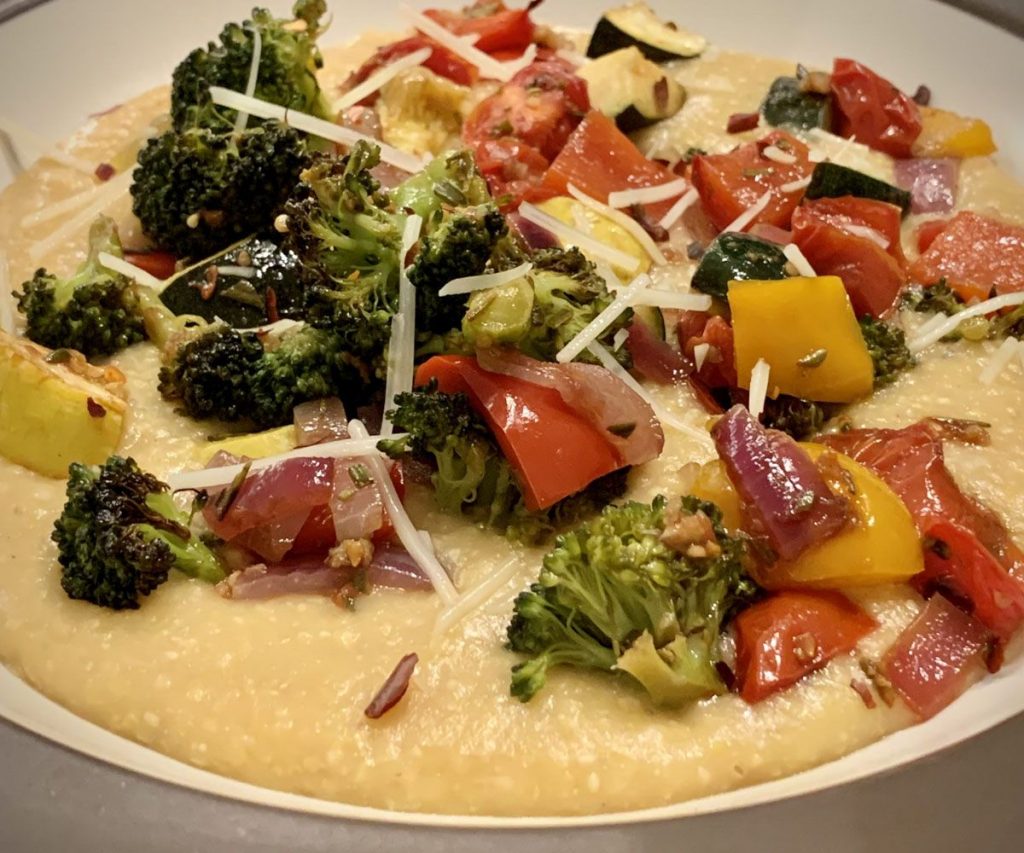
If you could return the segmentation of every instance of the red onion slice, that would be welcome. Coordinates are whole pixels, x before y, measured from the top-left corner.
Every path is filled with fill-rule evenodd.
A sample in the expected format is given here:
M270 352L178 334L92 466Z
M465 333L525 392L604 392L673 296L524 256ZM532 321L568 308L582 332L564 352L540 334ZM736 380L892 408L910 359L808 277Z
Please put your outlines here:
M916 158L912 159L897 160L895 164L895 176L897 185L911 192L911 213L946 213L952 211L955 205L957 196L959 161L949 158L936 159Z
M432 584L417 563L405 549L396 545L388 544L375 550L371 563L366 572L367 581L374 586L415 591L428 591L432 589Z
M290 559L271 566L261 563L255 564L234 572L226 579L217 585L217 590L223 597L235 600L265 600L290 595L316 595L333 596L338 594L352 581L353 570L333 568L325 564L324 559L321 555Z
M373 480L370 466L358 460L337 460L332 490L329 503L333 517L336 536L338 543L348 539L368 539L385 524L385 511L379 488Z
M628 337L626 345L632 358L635 370L648 380L666 385L685 380L693 371L694 367L691 361L675 349L662 338L657 337L647 324L635 319L628 328Z
M850 506L846 500L834 494L810 456L786 434L762 427L744 407L736 405L713 426L712 436L732 482L743 499L745 515L762 529L776 553L785 560L793 560L813 545L834 535L850 522Z
M345 439L349 437L347 426L348 421L343 404L336 396L302 403L294 407L293 419L296 430L299 447L306 447L327 441Z
M418 654L412 653L406 655L401 659L380 689L366 708L364 714L371 719L379 719L402 699L406 692L412 675L418 662Z
M291 550L298 535L305 525L312 510L304 509L299 511L246 531L231 540L232 544L243 547L255 553L268 562L278 562Z

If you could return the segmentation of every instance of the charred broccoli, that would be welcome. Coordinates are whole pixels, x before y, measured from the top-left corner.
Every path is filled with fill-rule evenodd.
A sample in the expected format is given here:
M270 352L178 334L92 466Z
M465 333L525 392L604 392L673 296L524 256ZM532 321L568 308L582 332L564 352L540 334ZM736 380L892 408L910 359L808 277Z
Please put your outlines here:
M554 549L545 556L539 580L517 598L508 632L508 648L530 657L513 668L511 694L526 702L544 686L550 667L564 665L629 673L658 704L677 705L726 690L718 671L720 631L726 619L758 590L744 571L745 543L725 533L717 506L688 496L672 509L661 495L649 505L635 502L610 507L579 529L559 536Z
M172 130L150 140L140 151L132 185L133 209L145 232L156 244L180 257L205 258L252 233L270 228L276 210L284 203L308 158L304 141L296 131L277 122L251 127L239 134L198 126L178 131Z
M62 586L69 597L117 610L138 608L141 599L167 580L171 568L214 584L226 575L216 555L189 530L189 514L177 508L166 484L141 470L133 459L111 456L102 466L91 467L75 463L70 466L65 508L55 524L52 538L58 548Z
M916 362L906 345L905 333L899 328L872 317L863 317L859 321L862 334L873 362L874 374L874 385L876 389L891 383L903 372L913 367Z
M129 279L104 267L98 258L103 251L120 259L122 251L114 222L106 217L99 217L90 228L88 253L84 262L70 278L61 279L41 269L15 293L19 309L26 317L26 336L37 343L52 348L75 349L89 357L110 355L145 338L137 286Z
M397 409L387 415L397 429L410 434L406 438L382 441L379 448L396 459L408 453L435 468L432 478L436 502L441 509L452 514L461 514L504 533L514 541L533 543L541 542L556 530L574 524L596 512L625 492L627 470L623 469L599 479L582 492L568 497L544 511L532 512L526 509L522 493L515 475L485 423L473 410L465 394L446 394L430 387L396 396Z
M513 345L528 355L539 360L553 361L556 354L603 311L612 301L603 278L597 273L593 264L576 248L540 250L528 258L534 266L523 278L500 287L479 291L471 296L462 327L463 334L470 343L480 347L496 345ZM632 312L628 310L621 314L601 338L606 343L631 321ZM581 358L586 361L590 355L585 353Z
M825 423L838 409L837 405L811 401L787 395L780 395L776 398L766 398L760 422L766 427L786 433L797 440L806 440L820 433Z
M337 396L353 404L365 400L366 369L348 354L339 336L327 330L304 326L287 330L277 337L236 330L221 325L206 328L183 340L170 361L160 371L159 389L166 398L179 401L183 412L196 419L215 418L228 422L247 421L262 429L291 423L293 409L298 403L329 396Z
M948 342L964 339L976 342L987 339L1000 339L1009 336L1024 339L1024 306L1019 306L989 319L985 317L973 317L963 322L956 330L945 336L942 340ZM904 307L923 313L941 313L951 317L967 307L963 299L943 279L929 287L909 289L904 298Z
M260 45L259 63L254 94L258 98L292 109L332 119L330 108L318 85L316 73L323 63L316 41L320 28L320 19L326 12L325 0L298 0L293 9L293 20L275 18L267 9L254 8L251 20L227 24L220 34L219 43L211 42L206 47L193 50L175 69L172 76L171 115L174 129L180 131L198 126L231 130L235 120L235 111L215 108L210 101L209 86L218 86L241 92L246 90L253 58L254 33L258 32Z

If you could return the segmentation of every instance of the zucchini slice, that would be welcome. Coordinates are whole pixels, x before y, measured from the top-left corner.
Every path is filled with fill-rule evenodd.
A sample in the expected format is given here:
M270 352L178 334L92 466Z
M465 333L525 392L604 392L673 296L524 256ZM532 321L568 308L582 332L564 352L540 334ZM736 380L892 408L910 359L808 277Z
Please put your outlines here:
M633 316L636 321L648 327L658 341L666 341L666 327L663 314L660 308L653 306L633 306Z
M706 250L692 279L691 286L695 289L721 299L727 298L729 281L750 280L780 280L788 277L787 259L780 245L743 233L727 232L718 236Z
M592 105L615 121L620 130L627 133L653 124L675 115L686 101L686 92L682 85L656 64L645 58L636 46L621 49L604 55L586 64L576 73L587 82Z
M802 90L800 80L796 77L778 77L772 84L761 106L761 111L768 123L773 126L783 126L804 129L818 127L830 130L832 117L831 100L828 96Z
M635 46L649 59L655 62L666 62L682 58L690 58L700 55L708 44L704 37L679 28L674 23L666 23L659 19L645 2L636 2L606 11L595 28L588 47L587 57L594 58L628 47Z
M810 199L829 197L853 196L885 202L900 207L905 215L910 210L911 194L907 191L848 167L825 161L816 165L804 197Z
M273 241L258 237L250 237L232 246L220 254L202 261L176 274L160 293L160 300L176 315L197 315L211 322L219 318L235 328L246 328L261 325L269 321L272 315L283 318L293 316L302 309L303 291L300 268L296 256L279 248ZM209 267L240 265L240 260L245 260L255 273L247 278L228 273L217 275L215 290L204 298ZM268 305L267 292L273 290L274 311ZM240 257L244 252L249 258Z

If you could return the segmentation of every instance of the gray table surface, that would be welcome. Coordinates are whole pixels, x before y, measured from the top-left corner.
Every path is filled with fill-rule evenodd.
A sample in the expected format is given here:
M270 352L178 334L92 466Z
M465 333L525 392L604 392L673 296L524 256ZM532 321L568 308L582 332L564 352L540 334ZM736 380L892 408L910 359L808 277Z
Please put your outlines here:
M1024 816L1020 793L1024 788L1024 717L1019 717L960 746L903 769L815 795L748 810L689 819L685 822L553 833L523 832L484 833L379 826L296 814L203 795L111 767L37 737L2 720L0 726L0 853L44 853L72 851L107 853L220 853L224 851L316 853L323 851L503 851L510 848L535 853L644 853L664 850L727 853L750 850L760 853L919 853L1007 853L1024 850ZM1023 36L1024 0L946 0Z

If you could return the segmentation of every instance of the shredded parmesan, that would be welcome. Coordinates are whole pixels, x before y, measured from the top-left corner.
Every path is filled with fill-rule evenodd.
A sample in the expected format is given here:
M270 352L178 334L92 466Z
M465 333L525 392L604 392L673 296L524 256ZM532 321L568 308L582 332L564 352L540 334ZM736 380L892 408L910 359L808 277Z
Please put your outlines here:
M1023 343L1012 337L1007 337L998 348L979 375L979 381L985 385L992 385L1018 352L1022 352Z
M710 310L712 303L712 299L710 295L649 288L637 294L632 300L631 305L641 305L680 310L705 311Z
M455 279L444 285L438 292L440 296L463 295L479 290L494 288L507 284L524 276L532 269L532 263L526 262L516 267L505 271L493 273L487 273Z
M265 335L272 335L279 336L291 330L306 326L305 322L288 318L283 318L275 322L253 327L238 328L237 332L253 332Z
M37 263L48 253L60 245L70 237L86 228L96 217L122 197L129 190L132 180L132 171L126 171L115 177L98 188L91 202L73 217L69 219L43 239L32 245L28 253L33 263Z
M561 48L556 51L556 56L561 59L577 67L581 67L590 61L585 55L569 49Z
M83 206L108 184L101 183L93 185L82 191L55 203L46 206L24 217L20 223L23 228L30 228L73 212Z
M15 305L10 283L9 269L6 255L0 253L0 331L12 335L16 334L15 317Z
M608 263L598 258L594 263L597 272L605 282L607 289L611 292L617 292L624 284Z
M790 153L785 151L774 145L769 145L763 149L762 154L765 158L784 165L791 165L797 163L797 157Z
M826 159L826 155L822 152L818 150L813 149L808 152L808 161L812 163L818 163L822 162Z
M570 195L590 210L613 221L629 233L641 246L655 264L664 265L668 262L664 255L644 228L632 217L601 202L584 193L570 183L567 188Z
M672 206L659 223L659 226L667 230L677 223L691 206L698 201L699 195L696 189L690 189Z
M361 83L342 95L334 104L334 110L339 113L357 104L377 91L401 73L406 70L420 65L430 58L433 51L432 47L426 47L408 54L381 68Z
M805 189L810 185L812 178L810 176L800 179L784 184L779 187L780 191L786 194L797 192Z
M350 147L360 141L368 142L380 148L382 160L411 173L419 172L424 166L423 161L411 154L381 142L366 135L305 113L293 110L255 98L248 97L242 93L221 87L210 86L211 98L215 104L237 110L244 110L259 118L277 120L300 131Z
M6 133L12 140L16 138L26 142L38 152L39 159L49 159L90 176L94 176L95 164L73 155L55 146L51 142L20 124L5 117L0 117L0 134Z
M799 275L812 278L817 275L814 269L797 245L793 243L788 243L783 248L783 253L787 259L797 271Z
M389 519L398 537L408 552L430 580L444 607L451 607L458 599L458 593L447 573L406 512L380 455L375 451L366 456L366 462L370 467L387 511ZM370 436L365 426L357 419L352 419L348 426L350 434L356 439L369 440Z
M123 259L106 252L101 252L98 256L99 263L104 267L127 277L142 285L158 290L163 287L164 282L147 272Z
M366 436L345 439L297 448L286 453L252 460L250 466L250 473L256 472L295 458L349 458L376 455L379 438ZM165 479L172 491L208 489L230 484L243 469L244 463L173 473ZM393 438L405 438L404 433Z
M262 50L262 37L258 26L252 24L247 27L253 35L253 50L248 78L245 93L246 97L253 97L255 92L258 79L260 61ZM240 134L247 128L249 113L240 109L237 113L234 129L234 134Z
M251 278L255 277L257 272L255 268L251 266L229 265L222 265L215 268L219 274L244 278Z
M411 391L414 375L416 306L415 289L409 280L405 263L408 253L418 240L423 222L419 215L410 215L405 224L401 247L401 265L399 285L399 310L392 319L388 352L384 412L394 409L396 395ZM385 417L382 424L381 436L389 436L393 430L390 420Z
M618 316L630 306L637 295L651 284L651 278L645 274L640 274L628 286L618 291L613 301L590 323L585 327L560 351L556 355L556 361L563 363L571 362L585 349L597 340Z
M593 342L586 348L605 368L615 375L628 387L648 404L653 410L660 421L682 432L687 433L705 442L708 438L708 433L692 426L663 407L652 396L631 374L620 365L609 351L599 343Z
M613 351L618 352L626 342L629 336L629 329L623 328L617 331L613 338L612 345L613 343Z
M749 386L748 409L753 418L759 419L764 410L770 376L770 364L760 357L751 371Z
M694 346L694 354L693 352L695 366L697 371L700 371L709 353L711 346L709 343L703 342Z
M1024 291L1004 294L974 305L954 315L943 318L941 322L931 324L925 333L919 333L907 343L908 349L913 353L921 351L957 329L962 321L974 317L981 316L1010 307L1024 304Z
M888 249L890 242L885 236L875 229L854 223L840 223L839 227L850 234L868 239L880 246L883 249Z
M761 212L767 207L771 200L772 194L770 190L764 193L760 198L723 229L723 232L741 232L746 229Z
M519 560L511 559L471 590L464 594L453 604L440 613L435 623L434 630L435 636L445 633L467 617L481 608L493 597L495 593L514 579L520 569Z
M401 11L414 25L419 31L433 39L454 53L477 67L483 75L507 83L517 72L531 63L536 55L536 45L531 44L521 59L508 62L500 62L453 33L443 26L425 15L407 6L402 6Z
M618 209L628 207L634 204L642 204L655 203L678 197L687 190L688 184L685 179L681 178L651 187L637 188L610 192L608 196L608 206Z
M635 272L640 266L640 261L633 256L612 247L605 245L592 237L565 223L528 202L523 202L517 211L525 220L548 230L564 241L576 246L587 254L605 261L629 272Z

